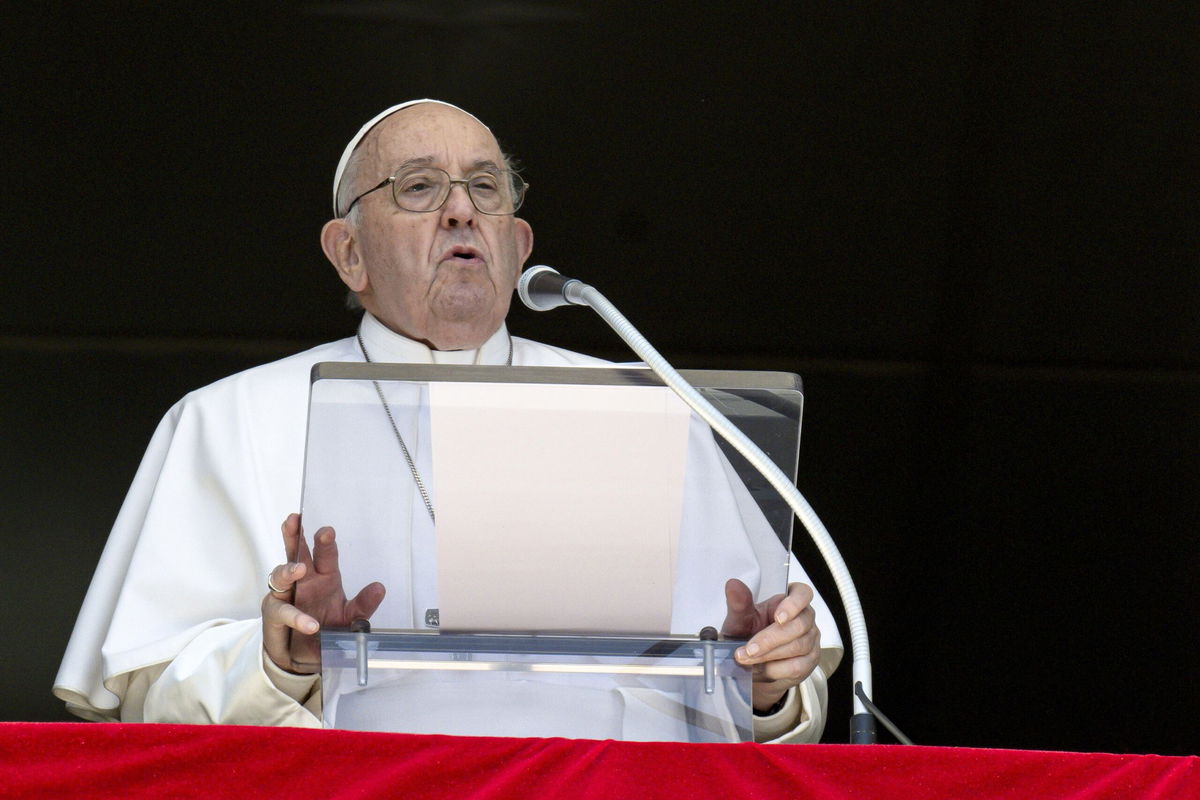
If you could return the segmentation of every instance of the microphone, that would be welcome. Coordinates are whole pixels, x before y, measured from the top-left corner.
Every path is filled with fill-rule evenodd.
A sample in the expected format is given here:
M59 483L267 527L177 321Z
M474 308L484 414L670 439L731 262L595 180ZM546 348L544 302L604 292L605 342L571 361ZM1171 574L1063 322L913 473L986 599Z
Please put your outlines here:
M522 302L531 309L537 311L546 311L565 305L588 305L583 298L584 290L591 288L577 279L567 278L549 266L539 265L525 270L518 283L517 292Z
M531 310L544 311L565 305L584 305L592 308L660 378L712 428L760 472L788 504L809 533L829 568L842 600L850 630L854 690L850 740L856 744L870 744L876 741L871 699L873 692L868 634L859 596L843 559L827 529L789 477L761 450L677 372L602 293L579 280L567 278L548 266L540 265L531 268L522 275L518 288L519 297Z

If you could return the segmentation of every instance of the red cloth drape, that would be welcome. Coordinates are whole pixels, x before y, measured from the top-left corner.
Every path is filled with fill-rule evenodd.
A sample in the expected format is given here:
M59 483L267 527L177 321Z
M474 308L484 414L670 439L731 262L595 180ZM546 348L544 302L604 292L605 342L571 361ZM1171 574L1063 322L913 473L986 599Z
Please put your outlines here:
M1200 758L892 746L633 743L583 740L478 738L228 726L0 723L0 796L7 798L342 798L393 797L407 798L701 798L979 798L1200 798Z

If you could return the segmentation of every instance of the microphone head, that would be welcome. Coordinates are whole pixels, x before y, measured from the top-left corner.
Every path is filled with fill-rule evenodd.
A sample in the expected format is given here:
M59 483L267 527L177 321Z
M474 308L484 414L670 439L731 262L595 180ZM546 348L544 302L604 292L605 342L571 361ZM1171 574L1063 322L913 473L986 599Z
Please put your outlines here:
M557 270L545 265L539 265L528 268L524 271L518 283L517 292L522 302L531 309L537 311L546 311L564 305L572 304L564 296L564 286L571 280L561 275Z

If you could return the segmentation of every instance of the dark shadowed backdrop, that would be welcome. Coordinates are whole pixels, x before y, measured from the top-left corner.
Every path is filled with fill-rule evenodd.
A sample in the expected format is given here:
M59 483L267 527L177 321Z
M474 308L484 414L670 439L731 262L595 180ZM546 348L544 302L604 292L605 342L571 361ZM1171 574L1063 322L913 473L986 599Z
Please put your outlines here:
M729 8L682 2L357 2L26 3L0 11L5 68L0 345L0 501L6 527L0 586L8 628L0 673L0 719L65 719L49 690L67 635L112 521L154 425L180 394L223 375L354 331L340 285L316 244L340 148L365 119L398 100L430 95L463 105L489 123L533 185L523 213L537 234L532 263L551 263L598 286L680 367L781 369L803 375L807 394L800 486L837 538L859 586L872 636L877 701L918 743L1195 754L1200 456L1200 259L1196 220L1200 12L1193 3L1100 3L1078 12L1050 3L798 3ZM518 309L509 320L515 333L622 360L630 356L598 319L577 308L540 316ZM846 741L849 669L835 675L828 741ZM796 548L831 601L836 592L805 541Z

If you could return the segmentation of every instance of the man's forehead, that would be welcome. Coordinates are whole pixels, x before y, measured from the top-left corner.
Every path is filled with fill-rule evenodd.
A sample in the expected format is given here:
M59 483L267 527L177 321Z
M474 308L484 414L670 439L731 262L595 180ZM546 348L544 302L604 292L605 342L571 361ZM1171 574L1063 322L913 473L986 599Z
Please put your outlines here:
M448 157L460 162L497 161L501 158L499 145L489 129L472 116L455 108L429 104L424 104L401 110L382 121L368 135L362 144L365 154L383 160L380 166L391 167L403 162L419 160L436 162Z

